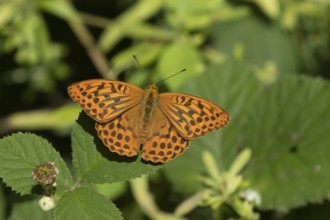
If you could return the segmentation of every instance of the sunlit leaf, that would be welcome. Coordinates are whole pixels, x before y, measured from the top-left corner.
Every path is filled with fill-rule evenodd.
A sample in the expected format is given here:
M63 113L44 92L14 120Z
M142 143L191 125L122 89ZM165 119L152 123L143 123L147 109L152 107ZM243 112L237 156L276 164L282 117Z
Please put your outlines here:
M35 166L48 162L54 162L59 172L56 178L56 187L58 191L63 191L68 189L72 183L72 177L66 165L60 156L50 144L48 141L36 135L28 133L18 133L5 137L0 140L0 176L6 184L12 188L15 191L21 194L31 194L33 187L38 184L32 179L32 172Z

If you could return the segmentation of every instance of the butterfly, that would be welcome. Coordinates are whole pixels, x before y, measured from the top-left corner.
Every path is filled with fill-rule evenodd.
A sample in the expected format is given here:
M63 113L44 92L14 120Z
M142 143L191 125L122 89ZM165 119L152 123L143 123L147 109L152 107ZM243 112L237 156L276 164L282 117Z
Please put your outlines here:
M215 104L205 99L199 97L186 94L172 93L158 93L158 88L157 83L153 83L145 90L133 85L124 82L101 79L93 79L74 83L68 87L68 92L71 99L82 107L86 114L96 121L95 128L104 145L108 147L110 151L120 155L129 157L136 156L142 147L142 153L141 157L145 160L155 163L164 163L173 159L184 152L188 147L191 139L202 136L209 132L220 128L226 125L229 120L229 115L221 108Z

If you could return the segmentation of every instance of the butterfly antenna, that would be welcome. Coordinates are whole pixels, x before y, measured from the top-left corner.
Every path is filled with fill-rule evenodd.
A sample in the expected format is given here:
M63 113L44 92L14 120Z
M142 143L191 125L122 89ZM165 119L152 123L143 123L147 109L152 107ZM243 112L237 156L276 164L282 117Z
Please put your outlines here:
M171 78L181 73L186 71L186 69L182 69L182 70L170 76L159 81L157 84L158 85Z
M147 72L145 70L140 63L135 55L133 55L134 60L135 60L138 65L139 69L143 72ZM152 82L152 81L148 76L148 80L150 81L151 84Z

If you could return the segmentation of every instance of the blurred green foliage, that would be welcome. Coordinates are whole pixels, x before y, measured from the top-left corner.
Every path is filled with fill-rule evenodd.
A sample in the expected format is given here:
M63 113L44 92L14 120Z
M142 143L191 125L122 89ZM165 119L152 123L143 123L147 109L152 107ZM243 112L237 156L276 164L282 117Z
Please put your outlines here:
M30 172L37 163L57 161L61 170L58 179L58 189L55 199L59 206L53 214L60 220L79 212L83 217L90 215L96 218L133 219L258 219L329 219L328 202L330 179L329 167L330 93L329 89L330 45L330 0L185 0L91 1L37 0L0 0L0 101L3 107L0 111L0 134L4 136L15 131L34 131L49 139L60 153L61 158L48 142L39 136L18 133L0 140L0 174L4 184L21 194L36 194ZM105 152L93 128L93 121L81 116L72 133L72 155L70 146L69 133L79 112L79 107L71 105L66 92L67 86L75 81L92 78L108 78L126 81L144 88L152 81L159 81L183 69L188 71L164 82L160 91L184 92L209 99L224 108L231 117L230 123L222 129L192 142L191 146L182 156L160 167L125 158L116 157ZM42 213L36 204L40 196L17 197L7 189L0 192L0 218L19 219L34 210L30 218L39 219L52 218L48 213ZM234 174L228 175L239 159L243 149L249 149L252 153L239 167ZM130 191L123 182L144 175L150 176L133 182ZM96 206L105 211L104 216L92 211ZM133 56L137 57L144 70L140 69ZM84 202L91 197L92 203ZM87 205L91 207L80 213ZM207 153L213 157L202 157Z

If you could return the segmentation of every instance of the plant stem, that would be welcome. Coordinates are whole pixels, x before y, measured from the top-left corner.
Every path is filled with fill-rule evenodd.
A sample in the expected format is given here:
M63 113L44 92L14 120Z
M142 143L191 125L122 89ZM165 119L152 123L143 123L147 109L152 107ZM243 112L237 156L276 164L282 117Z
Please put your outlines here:
M107 59L104 55L97 47L95 43L95 41L88 29L80 19L75 19L73 20L69 20L68 22L71 28L74 32L80 42L86 50L89 56L94 64L96 68L102 76L104 78L110 78L114 80L115 76L109 67Z

